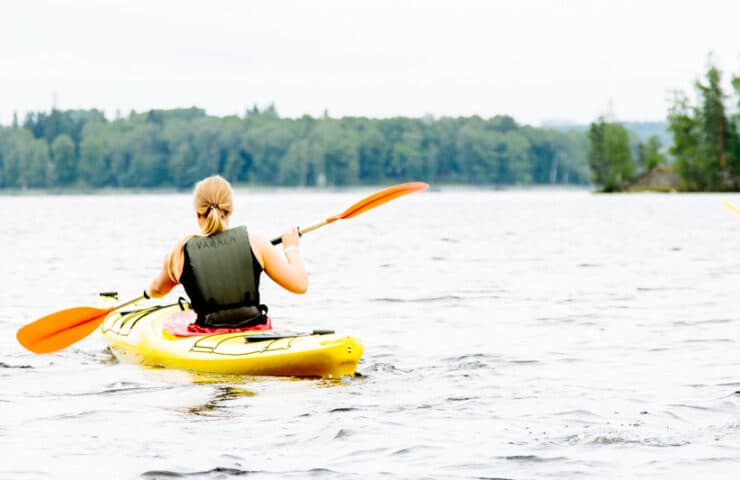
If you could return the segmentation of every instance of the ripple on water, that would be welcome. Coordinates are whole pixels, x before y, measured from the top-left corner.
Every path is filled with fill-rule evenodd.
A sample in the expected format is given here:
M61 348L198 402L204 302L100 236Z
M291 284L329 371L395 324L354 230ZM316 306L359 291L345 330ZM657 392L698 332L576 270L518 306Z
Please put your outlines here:
M2 362L0 362L0 368L13 369L31 369L34 368L30 365L12 365Z
M336 408L329 410L329 413L333 413L348 412L354 411L361 410L360 408L352 407L338 407L340 408Z
M379 372L388 373L396 375L405 375L413 372L407 369L403 369L394 365L390 363L382 362L374 362L364 367L363 372L361 376L365 377L370 376L367 372Z
M58 394L59 396L76 397L107 395L122 395L170 390L176 387L175 386L165 385L148 385L129 382L116 382L116 383L105 386L102 389L85 392L63 393Z
M464 402L478 399L480 397L468 396L451 396L446 398L447 403L448 402Z
M715 384L716 386L721 387L740 387L740 383L738 382L730 382L726 383L719 383ZM736 394L740 392L735 392Z
M141 475L142 478L149 480L154 480L164 478L224 478L234 476L243 476L262 473L258 471L244 470L236 468L226 467L216 467L212 469L192 472L180 472L165 470L156 470L144 472Z
M386 303L425 303L446 302L450 301L454 302L458 302L465 299L466 297L451 295L445 295L447 296L424 297L410 298L388 297L383 297L370 299L371 302Z
M559 416L575 417L579 418L582 417L586 417L592 419L597 418L601 418L601 416L594 413L588 410L580 409L575 410L571 410L553 413L552 415Z
M613 445L626 445L635 444L650 447L657 447L661 448L666 447L677 447L689 445L691 443L687 440L676 440L662 439L657 437L635 438L628 438L618 435L598 435L587 441L587 443L604 446Z
M496 364L500 364L502 360L501 355L495 354L476 353L450 357L442 358L439 366L446 369L451 375L459 375L464 372L474 372L480 370L490 370L494 369Z
M682 342L685 343L694 344L709 343L709 344L716 343L734 343L734 340L729 338L693 338L691 339L687 339Z
M521 463L535 463L558 462L562 462L570 460L566 457L544 457L536 455L510 455L506 456L498 457L499 459Z
M528 359L517 359L513 360L509 360L507 363L518 365L536 365L541 363L540 360Z

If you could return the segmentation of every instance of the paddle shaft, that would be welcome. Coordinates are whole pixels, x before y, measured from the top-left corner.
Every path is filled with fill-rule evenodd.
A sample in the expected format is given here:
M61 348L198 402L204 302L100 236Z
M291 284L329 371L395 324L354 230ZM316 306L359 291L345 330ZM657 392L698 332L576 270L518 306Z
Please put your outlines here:
M396 198L411 193L426 189L428 184L421 182L409 182L392 186L377 192L359 201L352 205L340 214L330 217L323 221L302 229L298 229L299 236L308 233L331 223L337 220L351 218ZM271 240L271 244L278 245L282 243L282 238L278 237Z
M298 233L299 237L305 234L315 230L324 226L331 223L325 220L316 224L301 229L301 228L298 229ZM271 245L278 245L282 243L282 237L277 237L271 240Z

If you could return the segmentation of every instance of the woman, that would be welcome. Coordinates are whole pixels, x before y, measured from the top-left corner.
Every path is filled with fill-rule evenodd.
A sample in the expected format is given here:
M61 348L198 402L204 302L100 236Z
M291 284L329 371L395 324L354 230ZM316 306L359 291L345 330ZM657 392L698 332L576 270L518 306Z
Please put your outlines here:
M144 295L150 297L162 297L180 282L183 286L197 315L196 326L210 328L239 328L266 322L266 307L260 304L259 293L259 281L262 270L277 283L291 292L302 294L306 292L308 280L298 249L299 236L297 228L288 228L282 235L282 253L264 237L250 232L243 226L229 229L229 219L232 212L232 189L228 181L220 176L211 176L199 182L194 189L194 207L201 234L188 236L181 240L166 257L162 270L153 280Z

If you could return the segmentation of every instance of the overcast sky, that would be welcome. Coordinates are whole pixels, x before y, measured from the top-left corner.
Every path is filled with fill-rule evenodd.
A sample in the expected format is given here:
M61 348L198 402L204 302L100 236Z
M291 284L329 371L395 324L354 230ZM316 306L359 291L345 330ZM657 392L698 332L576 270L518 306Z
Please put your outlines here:
M48 111L55 97L57 108L101 108L110 116L119 111L198 106L215 115L242 114L248 106L274 103L282 116L319 115L326 109L331 116L359 115L372 117L510 114L520 122L537 125L544 121L561 120L586 123L607 112L611 103L618 120L664 120L669 90L680 89L693 95L692 82L705 72L708 52L724 73L728 93L730 73L740 74L740 1L700 0L486 0L203 0L1 0L0 11L0 123L8 124L15 110L21 118L29 111Z

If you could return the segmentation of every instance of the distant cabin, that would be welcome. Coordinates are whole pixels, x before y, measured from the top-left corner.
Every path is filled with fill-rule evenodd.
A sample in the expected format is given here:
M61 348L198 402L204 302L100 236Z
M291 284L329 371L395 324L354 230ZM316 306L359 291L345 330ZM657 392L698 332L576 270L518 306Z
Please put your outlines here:
M640 192L644 191L663 192L671 192L678 191L681 185L679 176L672 167L664 166L658 166L637 176L634 181L627 186L626 190L630 192Z

